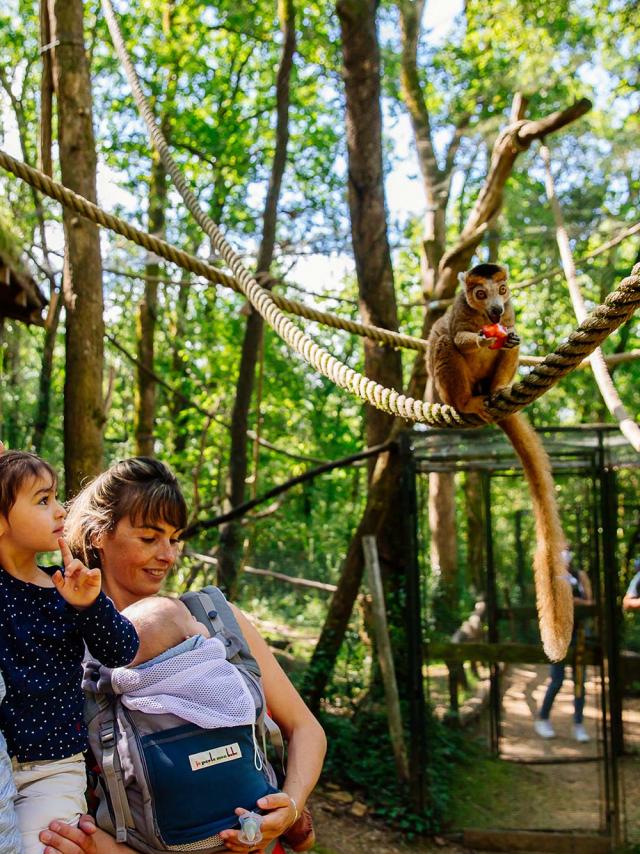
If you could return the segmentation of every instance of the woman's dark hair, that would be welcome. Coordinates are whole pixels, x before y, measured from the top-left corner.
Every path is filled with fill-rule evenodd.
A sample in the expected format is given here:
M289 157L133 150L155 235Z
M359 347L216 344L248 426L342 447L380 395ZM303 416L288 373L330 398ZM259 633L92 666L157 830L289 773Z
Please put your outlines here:
M71 502L65 525L65 537L73 554L89 566L100 567L100 556L96 544L100 536L113 531L122 518L129 517L135 526L153 525L162 522L180 530L187 525L187 512L186 503L176 477L167 466L155 459L146 457L134 457L114 464L85 487Z
M0 454L0 515L7 517L15 503L18 493L25 484L38 477L50 476L53 488L57 483L57 475L54 469L45 461L36 455L31 453L18 451L7 451Z

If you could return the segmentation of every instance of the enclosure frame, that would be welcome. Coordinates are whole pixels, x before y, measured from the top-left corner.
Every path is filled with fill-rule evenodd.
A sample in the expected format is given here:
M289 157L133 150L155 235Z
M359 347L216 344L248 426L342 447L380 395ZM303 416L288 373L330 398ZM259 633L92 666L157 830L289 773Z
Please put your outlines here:
M624 806L619 761L624 749L622 711L623 680L620 663L620 636L621 617L616 549L617 492L616 471L621 468L640 468L637 458L614 425L594 424L572 427L547 427L538 429L555 471L587 479L591 487L595 613L598 625L598 642L593 644L584 662L597 665L600 684L600 723L604 739L601 760L604 784L601 790L601 807L604 817L604 834L617 846L624 838ZM492 526L491 485L494 476L523 476L521 465L508 441L496 428L439 430L417 427L409 434L410 454L405 453L405 469L414 476L413 496L415 501L417 478L431 472L481 471L482 475L482 498L484 507L487 644L475 644L475 652L482 646L490 669L489 715L491 751L500 757L501 718L500 665L506 644L500 644L498 626L501 611L498 607ZM423 649L431 657L464 661L466 643L425 643ZM421 580L417 552L412 567L415 578L407 580L407 600L415 598L422 608L420 586ZM521 647L528 663L547 663L540 645L513 645ZM516 551L517 573L523 573L524 555L519 542ZM425 747L414 743L414 750L426 768ZM423 661L411 661L416 674L423 678ZM416 510L413 542L417 547L419 520ZM415 710L410 711L411 732L418 722ZM636 671L638 663L632 660L628 666Z

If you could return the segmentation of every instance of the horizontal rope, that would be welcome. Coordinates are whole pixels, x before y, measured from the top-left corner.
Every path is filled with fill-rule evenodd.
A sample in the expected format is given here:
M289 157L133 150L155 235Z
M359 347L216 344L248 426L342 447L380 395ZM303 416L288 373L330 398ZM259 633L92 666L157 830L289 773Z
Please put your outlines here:
M216 284L230 288L242 295L242 290L234 277L226 274L212 265L146 232L136 228L120 218L108 212L40 172L0 150L0 165L5 169L33 187L89 220L122 236L150 252ZM272 299L279 308L290 313L321 324L374 340L382 345L422 352L426 352L426 342L420 338L399 333L369 324L364 324L313 308L295 300L272 294Z
M574 369L609 335L631 316L640 302L640 265L636 265L632 272L582 324L568 338L555 352L550 354L521 381L493 396L489 401L488 412L496 420L524 407L536 399ZM235 280L206 262L134 227L100 208L42 173L0 150L0 166L34 188L95 223L111 230L144 248L193 273L217 284L222 284L235 289ZM435 427L465 427L478 426L478 420L472 416L458 413L453 407L414 400L382 386L344 366L343 382L338 384L361 397L361 386L369 383L368 391L373 387L377 406L409 420L422 422Z
M495 420L522 408L534 400L576 367L613 331L630 317L640 303L640 265L635 266L631 276L623 280L617 288L554 353L550 354L521 381L490 398L488 410ZM105 211L42 173L0 150L0 166L43 193L90 220L121 235L144 248L193 273L215 283L235 288L235 280L211 265L171 245L135 228L119 218ZM417 401L374 383L351 370L351 381L359 380L377 386L380 403L396 407L389 409L402 417L440 427L478 426L478 421L474 417L461 414L451 407ZM342 387L352 390L347 384Z

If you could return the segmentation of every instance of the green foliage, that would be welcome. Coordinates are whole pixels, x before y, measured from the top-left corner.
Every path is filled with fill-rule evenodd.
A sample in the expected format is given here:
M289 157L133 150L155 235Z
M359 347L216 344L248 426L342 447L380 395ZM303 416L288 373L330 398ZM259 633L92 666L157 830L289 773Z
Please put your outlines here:
M410 793L397 782L393 753L389 739L386 714L361 710L352 718L327 714L322 714L321 721L328 738L328 751L323 773L324 777L352 792L360 792L376 814L407 835L408 840L422 833L433 833L439 829L450 806L450 793L455 766L463 758L465 749L459 733L446 727L434 718L429 718L426 774L430 800L424 813L418 815L412 810Z

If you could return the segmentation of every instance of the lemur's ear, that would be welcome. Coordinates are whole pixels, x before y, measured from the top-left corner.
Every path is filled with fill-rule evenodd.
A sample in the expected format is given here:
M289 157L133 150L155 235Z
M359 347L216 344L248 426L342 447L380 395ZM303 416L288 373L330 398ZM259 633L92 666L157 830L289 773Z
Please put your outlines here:
M462 272L458 273L458 281L462 287L466 287L466 272Z
M505 273L507 279L511 278L510 277L510 273L508 265L502 264L501 265Z

